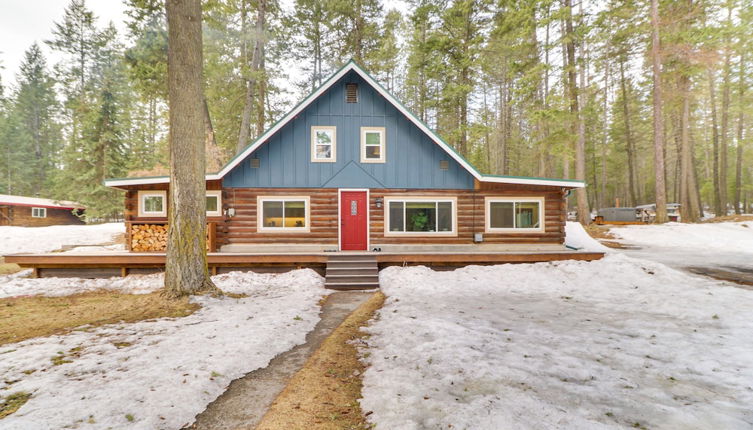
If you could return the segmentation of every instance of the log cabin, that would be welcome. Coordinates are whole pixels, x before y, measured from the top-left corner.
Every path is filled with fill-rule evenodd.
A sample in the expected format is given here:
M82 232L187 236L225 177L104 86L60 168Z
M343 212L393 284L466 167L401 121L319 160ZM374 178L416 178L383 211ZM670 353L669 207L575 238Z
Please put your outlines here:
M564 250L567 194L574 188L584 187L583 181L482 174L355 62L350 61L225 165L219 172L205 175L209 250L232 253L358 251L407 252L532 252ZM164 251L168 206L169 177L111 178L105 184L125 191L126 246L132 251Z
M0 195L0 226L12 226L33 227L57 225L85 224L81 217L85 210L84 206L75 202L11 195Z

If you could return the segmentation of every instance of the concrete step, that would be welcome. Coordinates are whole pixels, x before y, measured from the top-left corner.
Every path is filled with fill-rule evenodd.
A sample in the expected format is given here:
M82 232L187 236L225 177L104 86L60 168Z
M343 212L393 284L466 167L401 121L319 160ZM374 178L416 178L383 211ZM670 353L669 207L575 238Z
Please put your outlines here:
M366 270L377 270L377 262L361 261L335 261L337 262L328 261L327 267L342 268L360 268Z
M351 275L372 274L377 275L378 271L376 266L370 267L338 267L328 266L326 269L326 275Z
M331 290L343 291L366 290L372 290L380 287L377 282L376 284L326 284L325 287Z
M341 261L376 261L376 256L372 254L353 254L343 253L341 254L334 254L328 255L328 261L334 261L332 262Z
M378 268L375 255L364 254L339 254L328 256L325 281L325 288L344 290L371 289L379 287L379 283Z
M365 282L378 282L379 278L377 273L364 273L366 274L348 275L334 275L328 274L325 279L327 283L330 281L337 282L352 282L356 283Z

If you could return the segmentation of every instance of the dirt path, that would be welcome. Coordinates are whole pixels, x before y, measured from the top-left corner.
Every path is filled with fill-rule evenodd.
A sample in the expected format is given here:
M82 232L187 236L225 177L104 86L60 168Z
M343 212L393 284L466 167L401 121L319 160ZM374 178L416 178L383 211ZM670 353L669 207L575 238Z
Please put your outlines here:
M305 343L275 357L268 366L250 373L243 377L232 382L224 393L208 406L205 411L198 415L194 424L185 429L198 430L204 429L221 430L242 428L253 428L261 419L271 403L286 385L289 380L304 364L309 357L347 316L370 297L372 293L350 291L334 292L327 299L322 307L321 320L307 337Z

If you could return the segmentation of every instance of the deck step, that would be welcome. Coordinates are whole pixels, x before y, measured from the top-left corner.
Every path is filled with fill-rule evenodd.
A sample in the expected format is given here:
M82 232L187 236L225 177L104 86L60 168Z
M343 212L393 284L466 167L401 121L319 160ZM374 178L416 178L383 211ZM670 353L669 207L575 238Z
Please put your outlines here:
M345 290L372 289L379 288L379 283L378 268L375 255L363 254L338 254L328 256L326 271L325 287L330 289Z

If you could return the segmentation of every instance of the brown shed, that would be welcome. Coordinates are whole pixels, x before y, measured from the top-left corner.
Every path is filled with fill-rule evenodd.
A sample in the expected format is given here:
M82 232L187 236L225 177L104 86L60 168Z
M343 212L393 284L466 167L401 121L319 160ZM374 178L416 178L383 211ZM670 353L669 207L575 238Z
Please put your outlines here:
M30 227L58 225L84 224L80 217L86 208L82 205L74 202L22 196L0 194L0 226L15 226Z

